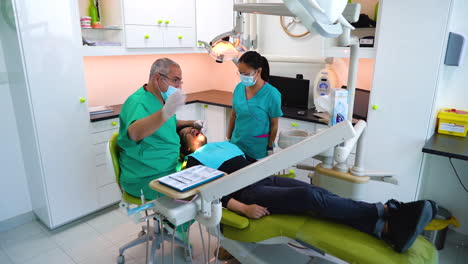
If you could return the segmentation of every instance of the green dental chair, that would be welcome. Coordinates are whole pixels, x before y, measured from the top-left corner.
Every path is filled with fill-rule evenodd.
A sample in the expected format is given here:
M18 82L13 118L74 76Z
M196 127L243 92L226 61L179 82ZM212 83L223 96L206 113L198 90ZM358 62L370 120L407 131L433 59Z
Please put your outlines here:
M159 249L164 241L173 242L173 236L174 226L169 223L162 221L163 230L160 229L161 223L160 219L154 218L154 224L147 229L146 226L142 226L142 230L138 235L138 237L119 248L119 255L117 259L117 264L124 264L125 262L124 251L137 245L151 241L151 251L149 258L154 261L156 249ZM112 164L114 174L122 194L120 205L120 207L126 209L132 206L136 207L142 205L140 197L133 196L123 190L120 184L120 180L119 147L117 143L118 133L114 133L108 142L106 154L108 160L108 164ZM184 248L185 256L187 262L191 262L191 246L186 246L189 245L187 232L177 232L177 234L174 238L174 243ZM147 211L144 212L148 215ZM146 202L150 202L147 199Z
M250 255L249 247L243 247L241 243L260 243L275 244L274 238L281 244L288 241L307 247L322 257L329 256L333 259L338 258L340 264L344 261L348 263L371 264L379 263L386 264L438 264L438 254L434 246L420 235L410 249L404 253L397 253L386 242L348 226L310 215L270 215L257 219L249 219L224 208L221 222L224 239L232 240L226 245L240 245L232 248L220 243L242 263L263 263L254 256ZM294 178L294 173L290 172L289 174L280 176Z

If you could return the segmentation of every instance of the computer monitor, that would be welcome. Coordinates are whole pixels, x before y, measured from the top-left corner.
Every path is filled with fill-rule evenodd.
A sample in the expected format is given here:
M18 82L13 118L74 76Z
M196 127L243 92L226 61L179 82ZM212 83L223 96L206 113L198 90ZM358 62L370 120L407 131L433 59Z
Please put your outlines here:
M279 76L275 76L271 75L268 82L272 85L278 89L282 96L282 106L291 107L296 107L302 109L307 109L309 100L309 93L310 81L305 79L292 78L288 77Z

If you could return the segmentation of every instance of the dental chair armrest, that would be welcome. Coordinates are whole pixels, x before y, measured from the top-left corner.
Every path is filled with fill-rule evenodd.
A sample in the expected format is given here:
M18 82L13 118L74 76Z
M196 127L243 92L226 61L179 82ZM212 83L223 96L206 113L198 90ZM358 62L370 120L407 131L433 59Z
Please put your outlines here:
M249 225L249 219L225 208L223 208L222 211L222 215L221 224L230 226L239 229L244 229L248 227Z

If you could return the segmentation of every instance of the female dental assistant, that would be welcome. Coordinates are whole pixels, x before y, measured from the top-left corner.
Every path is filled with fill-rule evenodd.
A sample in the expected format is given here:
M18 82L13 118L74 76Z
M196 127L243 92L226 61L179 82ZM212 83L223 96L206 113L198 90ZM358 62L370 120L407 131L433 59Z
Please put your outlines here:
M254 51L248 51L241 56L238 63L238 69L241 81L234 90L232 103L233 107L231 114L227 135L227 139L237 146L250 158L256 160L263 158L269 154L273 154L273 146L278 130L278 118L283 115L281 108L281 95L278 90L267 82L269 78L269 65L267 59Z

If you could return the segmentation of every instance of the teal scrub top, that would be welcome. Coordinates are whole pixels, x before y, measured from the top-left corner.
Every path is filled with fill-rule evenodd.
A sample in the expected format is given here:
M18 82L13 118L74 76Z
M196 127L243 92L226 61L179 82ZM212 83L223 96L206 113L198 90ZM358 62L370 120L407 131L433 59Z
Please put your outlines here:
M199 148L192 154L188 155L196 159L203 164L208 167L212 168L217 169L226 161L238 156L244 155L240 148L233 144L228 141L218 142L208 143L203 146Z
M270 84L266 82L263 86L253 97L248 100L246 98L246 86L239 82L234 91L232 104L236 114L235 125L231 138L231 142L235 144L247 155L255 159L259 159L264 158L267 154L267 149L270 130L270 118L282 117L283 113L281 107L281 95L279 91Z
M150 178L155 179L175 172L178 162L180 147L180 140L176 130L176 116L174 115L169 119L156 131L151 135L138 142L131 140L128 135L128 128L133 122L146 117L160 110L164 105L150 92L141 87L127 99L122 107L120 114L120 127L118 140L118 144L121 149L120 155L121 179L122 183L134 184L142 183L146 184Z

